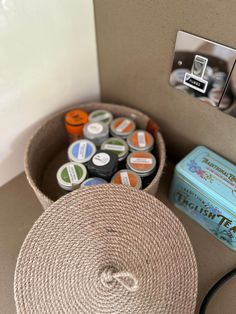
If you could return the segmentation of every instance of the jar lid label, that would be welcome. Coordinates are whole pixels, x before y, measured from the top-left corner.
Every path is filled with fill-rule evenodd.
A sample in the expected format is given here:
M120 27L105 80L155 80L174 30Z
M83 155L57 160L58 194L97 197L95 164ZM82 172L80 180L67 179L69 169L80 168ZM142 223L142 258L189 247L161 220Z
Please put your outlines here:
M125 185L131 186L129 178L128 172L121 172L120 175L122 184Z
M97 134L101 133L103 129L103 126L99 123L92 123L90 124L89 124L87 129L89 133L94 134L94 135Z
M117 132L123 132L130 124L131 123L129 119L124 119L116 128Z
M110 156L108 154L101 152L103 153L100 153L96 154L93 158L93 163L97 166L103 166L107 165L110 161Z
M87 143L85 142L81 142L79 146L77 158L81 160L81 159L85 159L86 155Z
M124 147L121 143L121 145L111 144L105 144L104 147L104 149L112 150L116 151L120 151L121 152L125 151L125 145Z
M105 112L101 111L102 112L95 113L97 114L92 117L95 121L102 121L107 119L111 117L111 114L109 112Z
M138 131L137 134L138 139L138 143L139 147L146 147L146 143L145 134L143 131Z
M67 168L68 173L70 180L71 183L74 184L78 184L79 182L76 170L74 165L68 165Z
M131 157L130 160L131 163L136 164L152 164L152 162L153 162L151 158L147 158L135 157Z

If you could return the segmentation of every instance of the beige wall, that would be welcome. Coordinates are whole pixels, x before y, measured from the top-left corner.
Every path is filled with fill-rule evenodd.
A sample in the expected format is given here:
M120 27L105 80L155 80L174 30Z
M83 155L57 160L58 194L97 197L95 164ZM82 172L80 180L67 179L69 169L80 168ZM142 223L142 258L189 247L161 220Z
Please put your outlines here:
M174 1L158 0L154 1L134 0L95 0L95 11L101 87L102 100L115 102L134 106L152 115L159 123L162 129L168 145L168 153L180 158L197 144L205 145L232 160L236 163L236 119L226 115L170 87L168 82L172 61L176 35L177 30L184 30L236 48L236 2L232 0L225 1L219 0L208 0L190 1L184 0Z

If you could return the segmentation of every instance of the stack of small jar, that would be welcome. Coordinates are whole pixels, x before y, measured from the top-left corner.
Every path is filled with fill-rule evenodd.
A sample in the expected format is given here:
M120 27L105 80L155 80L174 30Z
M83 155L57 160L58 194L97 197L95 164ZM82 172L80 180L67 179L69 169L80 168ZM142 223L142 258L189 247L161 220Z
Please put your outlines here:
M156 165L156 159L152 153L154 146L154 138L150 133L144 130L137 130L135 122L131 119L126 117L119 117L114 119L112 113L106 110L95 110L88 115L85 111L76 109L65 114L65 127L71 144L68 149L68 162L60 167L57 172L57 180L60 187L68 192L78 188L107 183L122 184L141 189L148 185L155 175Z

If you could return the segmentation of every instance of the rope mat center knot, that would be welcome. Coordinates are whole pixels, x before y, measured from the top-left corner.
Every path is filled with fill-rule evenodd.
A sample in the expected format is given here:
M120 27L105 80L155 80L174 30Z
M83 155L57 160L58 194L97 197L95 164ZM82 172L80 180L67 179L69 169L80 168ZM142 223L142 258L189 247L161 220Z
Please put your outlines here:
M139 288L138 281L136 277L130 272L126 271L118 271L112 267L106 267L101 274L101 281L103 285L107 288L113 288L117 282L124 287L127 291L132 292L136 292Z

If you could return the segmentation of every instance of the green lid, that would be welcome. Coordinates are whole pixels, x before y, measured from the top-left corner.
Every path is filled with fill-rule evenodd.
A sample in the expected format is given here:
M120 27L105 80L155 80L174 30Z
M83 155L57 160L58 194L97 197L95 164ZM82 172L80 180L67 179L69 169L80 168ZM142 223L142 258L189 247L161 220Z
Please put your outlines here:
M70 191L74 189L79 187L82 182L86 179L87 175L87 171L84 165L77 163L73 162L69 162L61 166L57 172L57 180L59 185L64 189Z
M103 142L101 146L101 149L105 150L109 150L118 155L118 160L121 161L125 159L128 154L129 150L128 146L125 140L116 137L112 137Z
M92 112L91 112L89 116L89 121L92 122L102 122L106 124L110 124L113 119L113 117L112 113L106 110L96 110Z

